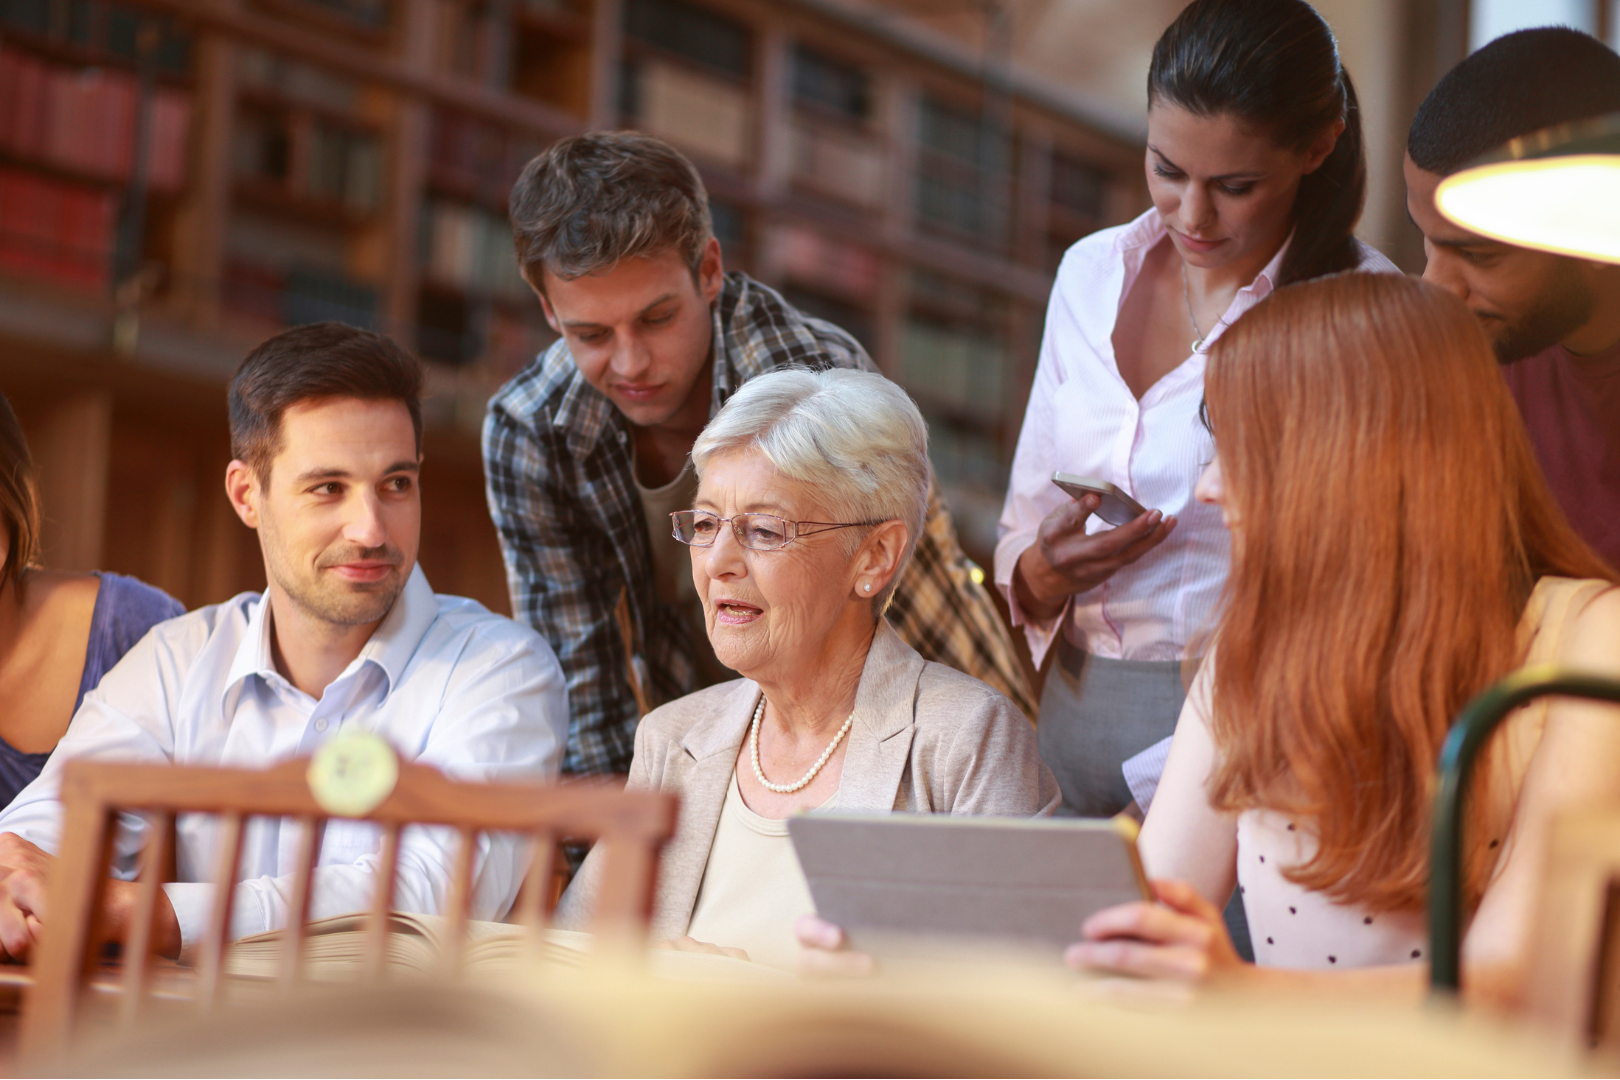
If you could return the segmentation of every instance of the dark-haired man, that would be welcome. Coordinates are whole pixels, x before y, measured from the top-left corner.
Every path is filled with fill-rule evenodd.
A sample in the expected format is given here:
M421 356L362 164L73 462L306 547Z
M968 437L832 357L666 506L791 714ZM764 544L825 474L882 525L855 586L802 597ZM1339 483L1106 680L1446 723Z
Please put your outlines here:
M381 735L402 756L464 779L545 778L556 774L566 733L566 702L561 671L550 649L531 631L468 600L434 594L416 563L420 525L421 370L416 360L384 337L336 324L316 324L278 334L247 357L229 387L232 449L224 483L232 508L259 536L267 578L265 594L246 593L158 625L90 692L40 777L0 815L0 944L8 957L25 958L48 915L43 885L61 834L61 764L76 757L254 767L311 753L341 730ZM257 819L250 824L232 913L235 937L286 925L298 847L296 828L286 821ZM370 905L380 837L372 826L334 820L325 829L313 900L314 917L366 910ZM436 913L449 891L453 850L438 833L420 829L402 840L395 903L402 910ZM200 939L215 887L194 880L168 884L160 894L156 940L169 956ZM522 880L522 854L511 838L493 838L477 858L474 918L494 919L506 913ZM192 814L180 819L178 862L182 875L207 870L216 824ZM120 937L132 912L134 884L111 882L104 914L108 931Z
M565 771L584 774L627 772L640 712L733 675L713 658L685 549L670 537L669 512L690 509L697 485L687 454L708 420L743 381L784 364L874 368L861 346L839 328L799 313L775 292L739 273L724 273L703 184L690 162L664 142L636 133L599 133L563 140L529 163L512 192L510 212L521 267L560 340L502 389L491 403L483 433L489 503L504 549L515 612L551 642L567 674L572 716ZM935 493L927 526L886 617L920 654L989 682L1033 715L1033 703L1004 625L957 543L949 514Z
M1405 165L1409 214L1425 236L1426 279L1464 299L1490 336L1551 488L1576 530L1612 565L1620 568L1620 267L1529 250L1482 237L1448 222L1435 207L1435 191L1442 179L1510 140L1553 125L1620 111L1620 56L1590 36L1565 28L1545 28L1509 34L1480 49L1446 75L1419 108L1410 130Z

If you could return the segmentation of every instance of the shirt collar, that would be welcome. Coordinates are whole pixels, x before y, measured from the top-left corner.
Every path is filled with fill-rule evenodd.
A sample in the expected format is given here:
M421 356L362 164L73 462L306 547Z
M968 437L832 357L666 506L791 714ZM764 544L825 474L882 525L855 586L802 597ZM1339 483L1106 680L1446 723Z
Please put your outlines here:
M1114 250L1117 255L1123 256L1132 251L1138 251L1138 258L1167 235L1167 231L1156 209L1150 208L1119 230L1114 239Z
M711 419L725 403L734 389L731 366L728 362L730 352L725 346L725 328L722 316L723 302L718 302L712 306L711 367ZM726 298L723 289L721 301Z
M270 638L269 597L268 589L252 607L245 632L233 659L224 687L225 694L249 676L258 675L268 678L275 670Z
M742 383L765 370L760 362L750 362L749 350L739 347L728 334L728 328L735 328L737 314L749 289L746 278L734 271L724 276L722 289L713 307L711 398L711 419Z
M1134 253L1138 259L1169 234L1156 209L1151 208L1119 230L1114 239L1114 252L1124 258ZM1275 288L1282 263L1291 245L1293 237L1292 231L1283 244L1254 280L1239 292L1259 291L1263 297Z
M384 673L388 686L385 697L398 686L406 668L438 614L438 601L418 564L412 570L403 590L345 674L368 662L374 664ZM226 695L245 679L255 675L263 678L280 677L274 663L271 637L270 598L267 590L253 606L244 635L231 664L223 689Z
M419 564L413 569L404 589L361 652L359 660L373 662L382 669L389 681L389 693L397 687L428 630L438 617L438 601Z
M1114 252L1127 266L1127 286L1140 270L1142 261L1148 251L1169 234L1156 209L1151 208L1118 231L1114 240ZM1283 261L1291 245L1293 237L1292 231L1279 249L1251 282L1239 289L1234 298L1233 305L1205 338L1206 345L1212 344L1236 317L1269 295L1276 287ZM1125 297L1122 289L1121 304Z
M1281 267L1291 245L1293 237L1292 231L1273 257L1250 284L1239 290L1239 295L1252 294L1258 299L1269 295L1277 286Z
M565 341L559 341L554 352L548 359L548 364L565 365L568 371L555 373L566 383L563 396L553 416L553 426L564 433L571 452L580 457L588 456L594 449L597 441L603 433L611 428L622 431L623 420L611 401L580 374Z

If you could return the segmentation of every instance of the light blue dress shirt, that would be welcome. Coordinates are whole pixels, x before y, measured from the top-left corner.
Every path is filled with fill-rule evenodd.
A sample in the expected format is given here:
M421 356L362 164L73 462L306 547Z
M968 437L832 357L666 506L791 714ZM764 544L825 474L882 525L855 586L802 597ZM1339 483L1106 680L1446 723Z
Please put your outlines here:
M75 758L260 768L311 752L346 727L376 733L408 760L431 765L457 779L519 781L555 778L566 741L567 707L564 676L552 650L538 634L467 599L434 595L419 566L362 652L316 700L293 686L275 670L268 602L253 592L158 624L88 694L40 776L0 814L0 832L13 832L53 853L59 848L62 812L58 797L63 762ZM236 938L286 925L300 830L290 819L253 819L246 830L231 930ZM332 821L326 827L312 901L312 918L367 910L374 892L381 830L358 822ZM184 956L205 933L215 889L211 884L217 821L209 815L184 815L178 821L178 882L165 886L181 927ZM448 828L412 827L402 837L394 907L405 912L439 913L447 901L457 840ZM515 837L485 835L476 862L472 918L497 920L510 908L523 877L525 848ZM129 819L117 845L117 872L129 877L140 842L139 819Z

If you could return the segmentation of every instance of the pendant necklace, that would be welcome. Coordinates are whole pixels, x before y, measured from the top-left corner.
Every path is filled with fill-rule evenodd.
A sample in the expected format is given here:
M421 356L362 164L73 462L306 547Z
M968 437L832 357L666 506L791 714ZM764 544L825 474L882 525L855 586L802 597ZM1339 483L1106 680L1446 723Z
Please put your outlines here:
M1208 347L1205 342L1205 336L1199 327L1190 300L1190 291L1186 271L1186 265L1184 261L1181 266L1181 274L1183 282L1185 303L1189 320L1195 332L1195 339L1191 344L1192 353L1199 354L1206 353ZM1218 319L1217 326L1211 332L1227 325L1223 317Z
M750 741L753 769L760 784L770 791L780 794L790 794L801 790L811 782L823 767L852 726L855 714L851 714L818 759L804 776L794 784L775 784L766 779L761 766L759 747L759 734L766 703L763 694L754 713L751 726Z

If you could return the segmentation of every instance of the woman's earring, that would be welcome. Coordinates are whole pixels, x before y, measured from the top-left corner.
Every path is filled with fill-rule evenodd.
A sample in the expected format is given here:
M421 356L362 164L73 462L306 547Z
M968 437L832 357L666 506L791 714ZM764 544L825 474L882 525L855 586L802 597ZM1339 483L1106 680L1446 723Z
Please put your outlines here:
M870 594L872 587L870 582L863 584L863 591Z

